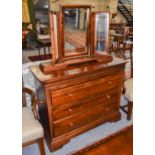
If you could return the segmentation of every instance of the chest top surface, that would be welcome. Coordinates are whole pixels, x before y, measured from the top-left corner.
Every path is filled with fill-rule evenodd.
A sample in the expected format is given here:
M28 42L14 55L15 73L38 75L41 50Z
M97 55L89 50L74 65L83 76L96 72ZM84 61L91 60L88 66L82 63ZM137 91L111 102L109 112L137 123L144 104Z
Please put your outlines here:
M34 65L30 66L30 69L32 72L36 77L39 81L44 83L53 82L61 79L74 77L78 75L89 74L87 73L97 72L104 69L104 70L109 71L107 70L111 67L116 67L120 65L125 65L126 61L123 60L118 58L113 58L113 61L109 63L103 64L105 63L91 63L80 65L72 66L65 69L61 69L57 70L45 75L41 70L40 71L39 65ZM46 64L50 64L52 62L46 62Z

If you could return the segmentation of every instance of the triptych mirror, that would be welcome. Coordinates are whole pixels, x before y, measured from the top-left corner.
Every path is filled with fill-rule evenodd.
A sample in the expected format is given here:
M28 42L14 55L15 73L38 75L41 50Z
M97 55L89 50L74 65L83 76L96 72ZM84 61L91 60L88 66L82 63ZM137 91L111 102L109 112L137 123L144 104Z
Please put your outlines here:
M69 6L65 5L60 7L60 12L51 12L50 17L51 32L52 48L52 59L54 63L60 62L71 59L84 57L91 56L95 54L101 54L101 55L108 51L109 31L109 13L107 12L91 12L91 6L87 5L81 6L82 5Z

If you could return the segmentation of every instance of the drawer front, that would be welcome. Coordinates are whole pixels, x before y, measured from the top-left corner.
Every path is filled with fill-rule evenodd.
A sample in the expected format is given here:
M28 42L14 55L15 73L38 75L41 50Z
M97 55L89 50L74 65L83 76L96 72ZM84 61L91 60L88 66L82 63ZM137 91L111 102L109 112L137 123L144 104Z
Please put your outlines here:
M55 107L70 103L87 97L101 93L112 88L114 88L120 85L122 79L122 75L121 74L118 74L114 75L105 77L95 80L90 81L83 83L82 83L72 86L60 89L53 91L51 91L52 101L52 106Z
M101 105L101 106L105 106L112 102L117 102L118 96L118 89L116 88L109 90L102 93L99 93L85 98L77 101L75 101L65 105L58 108L54 108L53 111L53 118L54 122L56 120L63 119L67 117L71 117L72 115L76 115L76 113L84 112L86 109L95 108Z
M92 123L92 122L105 117L106 116L107 116L113 112L117 111L118 109L116 105L115 103L114 105L114 100L112 103L111 101L107 103L109 104L103 106L102 104L95 107L90 107L92 108L85 109L85 112L75 113L77 114L69 118L62 120L54 121L54 134L55 136L59 136L65 133L73 130L83 126L87 124Z

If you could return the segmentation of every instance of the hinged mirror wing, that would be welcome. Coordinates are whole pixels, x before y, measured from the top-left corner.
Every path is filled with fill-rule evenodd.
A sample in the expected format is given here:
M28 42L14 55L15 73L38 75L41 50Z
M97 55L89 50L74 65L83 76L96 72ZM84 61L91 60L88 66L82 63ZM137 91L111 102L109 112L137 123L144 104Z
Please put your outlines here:
M59 24L60 16L58 12L53 12L53 11L49 13L50 23L50 29L51 39L51 43L52 47L51 45L52 51L52 61L54 65L58 60L59 56Z
M92 47L92 51L95 53L93 54L102 54L100 55L107 53L109 48L109 13L107 12L93 12L92 15L92 45L91 43Z

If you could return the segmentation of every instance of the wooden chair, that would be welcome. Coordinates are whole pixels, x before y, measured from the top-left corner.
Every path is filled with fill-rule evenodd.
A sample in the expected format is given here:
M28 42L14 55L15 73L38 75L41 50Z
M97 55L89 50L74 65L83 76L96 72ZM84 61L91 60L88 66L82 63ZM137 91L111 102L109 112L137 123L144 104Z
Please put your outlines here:
M23 88L22 91L23 93L22 100L23 98L22 103L23 104L22 111L22 147L24 147L32 144L37 142L38 143L41 155L45 155L45 151L43 138L44 134L43 129L41 125L38 120L38 115L36 107L36 102L35 95L33 91L27 88ZM27 107L26 104L25 93L29 94L31 96L32 106L31 104L32 109Z
M130 120L131 118L132 111L133 107L133 78L129 79L124 82L123 93L125 97L128 101L129 102L125 105L121 106L121 108L126 114L127 112L127 119Z
M113 46L112 48L114 49L117 48L115 49L125 48L126 44L125 43L126 36L124 35L120 35L122 34L118 35L114 35L113 43L112 47Z
M116 58L117 57L125 60L130 59L131 61L131 77L133 77L133 63L132 48L133 48L132 46L128 47L126 47L126 45L124 41L123 37L119 37L119 39L114 41L117 41L117 46L116 48L112 48L110 52L113 53L111 52L115 53ZM133 107L133 78L129 79L125 79L123 89L123 93L125 97L128 101L129 102L125 105L122 105L121 108L126 114L127 112L127 119L130 120L131 118L132 111ZM130 54L129 58L128 56L127 58L125 54L126 50L129 50Z
M36 32L29 32L27 35L27 48L29 49L33 49L38 48L37 37L37 36Z

